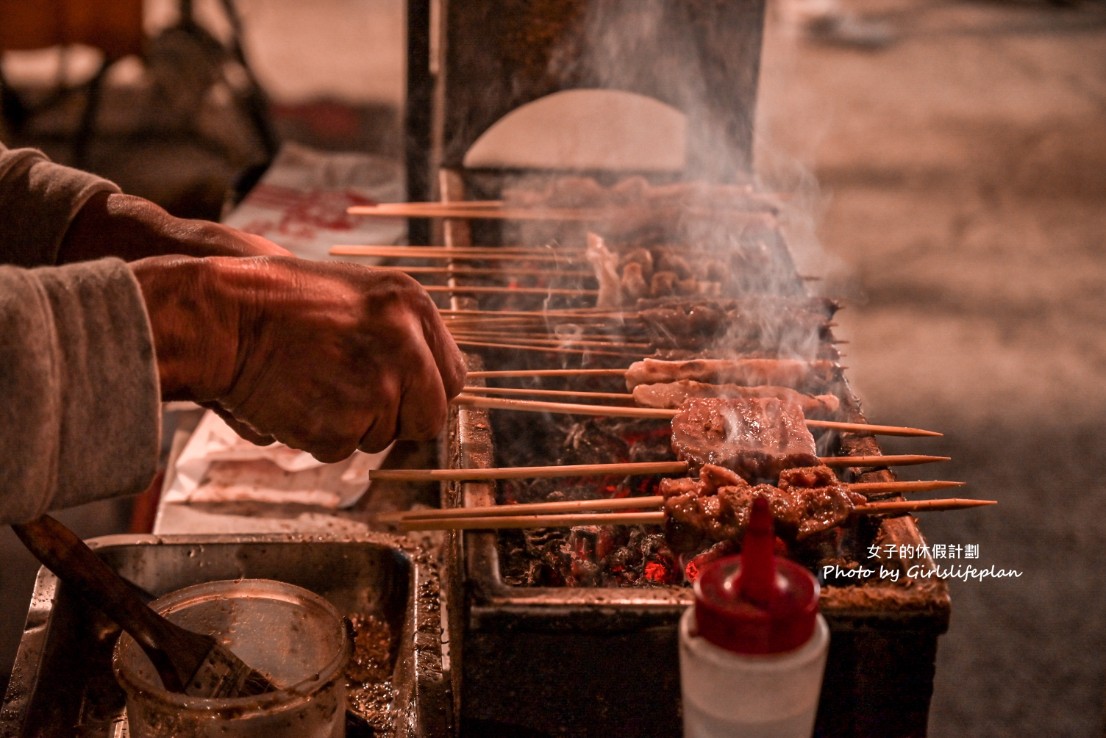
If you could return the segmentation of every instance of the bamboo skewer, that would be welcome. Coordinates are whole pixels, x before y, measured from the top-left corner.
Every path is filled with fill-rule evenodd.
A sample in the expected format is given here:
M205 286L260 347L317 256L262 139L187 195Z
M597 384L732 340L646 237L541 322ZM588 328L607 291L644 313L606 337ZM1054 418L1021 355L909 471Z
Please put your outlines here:
M485 268L475 267L399 266L383 265L372 268L383 270L400 271L412 275L426 274L431 275L438 274L460 276L512 276L569 277L594 278L594 271L579 269L557 269L553 272L547 269L514 267L489 267Z
M479 211L500 209L506 207L535 210L564 209L564 206L552 206L541 203L513 203L500 199L487 200L411 201L380 203L358 207L370 208L380 212L398 211L403 212L420 211L434 213L444 209L458 209ZM653 204L662 208L669 207L677 207L713 211L764 212L750 207L774 205L774 201L788 199L788 196L778 193L761 193L751 191L734 196L734 202L701 202L692 197L686 200L662 201ZM632 206L613 204L605 208L609 210L644 209L645 206Z
M451 202L437 201L414 201L383 203L379 203L369 206L381 211L386 211L391 209L435 211L444 207L473 209L477 210L501 208L505 204L503 200L460 200Z
M542 323L549 318L558 317L589 318L599 320L613 320L617 321L636 318L634 314L619 310L612 310L608 308L586 307L564 308L545 310L501 310L493 311L473 309L445 309L440 311L443 316L448 318L459 317L467 317L497 319L510 317L515 318L531 319Z
M457 508L441 508L380 514L376 517L377 521L384 522L461 517L506 516L625 509L649 509L663 506L665 498L659 495L636 497L614 498L480 506ZM434 473L433 480L463 481L526 478L553 478L559 476L579 476L575 474L557 474L552 472L558 467L518 467L509 469L387 470L383 478L391 480L398 479L405 481L427 481L419 476ZM851 483L846 485L852 492L876 491L888 494L929 491L963 486L964 482L944 481L923 486L910 481L895 481L878 483ZM642 467L640 474L651 474L643 468L650 465L665 469L662 473L681 473L676 467L684 462L643 462L632 466ZM378 481L380 472L373 472L371 478ZM478 477L471 477L466 474L475 472L484 474ZM627 466L617 464L605 465L577 465L581 466ZM514 474L531 470L537 470L531 474ZM499 473L508 473L504 476L493 476Z
M459 508L438 508L423 510L378 514L374 520L381 523L402 523L406 521L448 519L476 517L502 517L541 514L556 514L621 510L643 510L652 512L663 503L664 498L660 496L613 498L534 503L478 506Z
M482 294L523 295L527 294L547 296L555 295L562 296L597 296L599 291L594 289L576 288L530 287L459 285L424 285L423 289L428 292L469 293Z
M453 399L454 405L533 412L549 412L597 416L664 419L672 419L681 411L674 409L665 409L538 401L532 401L461 394ZM806 419L806 425L811 428L829 429L897 436L942 436L939 432L909 427L835 421Z
M536 252L532 253L490 252L469 252L464 249L425 247L397 247L362 245L334 245L329 250L329 254L337 256L352 256L394 258L404 258L428 260L475 261L532 261L566 263L574 260L570 257L553 253Z
M821 464L832 467L873 467L898 466L950 461L952 457L940 455L908 454L891 454L887 455L864 455L833 457L821 457Z
M564 346L541 346L499 342L469 340L461 338L455 338L455 342L461 346L466 346L521 351L534 351L552 353L564 353L577 354L586 353L593 356L628 357L640 354L630 351L609 351L582 346L578 347Z
M664 523L666 514L662 511L643 512L586 512L539 514L498 514L474 516L455 515L447 517L406 517L395 520L399 527L405 531L426 530L507 529L557 527L573 527L583 525L659 525ZM949 498L936 500L875 502L856 505L853 512L863 515L895 514L909 512L956 510L997 504L997 500L981 500L958 498ZM639 502L650 498L637 498ZM456 513L460 510L449 510ZM519 506L503 506L509 508Z
M639 354L642 349L650 348L648 344L637 342L625 342L609 340L600 338L567 337L508 336L516 343L520 345L539 346L573 346L631 350L636 350ZM504 337L503 331L490 331L456 330L451 328L450 333L456 339L484 340Z
M664 523L664 513L660 511L617 513L591 513L509 516L463 517L436 519L416 519L398 521L398 527L403 531L422 530L510 529L546 527L572 527L580 525L658 525Z
M579 376L600 377L624 377L627 370L618 368L593 368L591 369L548 369L526 370L485 370L468 372L466 376L469 379L482 379L516 377L575 377Z
M688 464L684 461L659 461L653 462L598 463L590 464L533 466L494 468L420 469L384 469L370 471L370 481L432 482L437 481L481 481L598 476L623 476L681 474L688 472ZM877 492L886 494L929 491L962 487L964 482L940 480L896 481L887 482L868 482L848 483L849 488L862 493ZM865 466L856 459L875 458L885 460L892 457L820 457L819 461L828 466ZM942 459L948 457L920 457L908 456L912 459ZM892 464L872 464L882 466Z
M414 257L421 257L431 254L454 255L486 255L493 256L497 255L568 254L583 257L584 251L582 246L538 245L500 245L490 246L470 245L466 246L436 245L374 244L338 244L331 248L354 248L362 250L383 250L399 252Z
M522 206L502 204L496 207L467 207L464 201L442 203L432 208L422 204L411 207L405 203L353 206L347 208L347 213L354 216L396 218L462 218L508 220L551 220L580 222L649 217L656 215L656 208L647 206L567 207ZM681 214L710 214L717 217L769 224L775 223L777 219L768 211L759 210L710 209L691 206L680 207Z
M502 387L465 386L462 391L467 394L484 394L517 395L536 397L554 397L558 398L575 397L583 397L591 399L617 401L633 401L633 396L627 393L577 391Z
M466 481L528 479L610 475L615 476L678 474L687 473L688 463L681 461L658 461L625 463L561 465L471 469L398 469L374 470L370 472L370 480L411 481L417 482L432 481Z

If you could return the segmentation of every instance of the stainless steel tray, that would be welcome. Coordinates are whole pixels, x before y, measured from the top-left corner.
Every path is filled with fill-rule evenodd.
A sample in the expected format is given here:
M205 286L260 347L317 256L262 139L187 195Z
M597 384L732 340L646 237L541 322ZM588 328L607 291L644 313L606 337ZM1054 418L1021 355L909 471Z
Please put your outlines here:
M388 707L351 723L350 735L441 736L453 733L452 698L442 637L438 571L432 556L400 537L370 533L354 537L268 535L106 536L88 541L98 554L128 579L154 597L197 582L238 578L270 578L302 586L325 597L351 619L371 617L385 621L393 638L395 653ZM110 653L119 630L99 613L71 595L47 569L39 572L0 719L0 737L122 736L123 695L110 670Z

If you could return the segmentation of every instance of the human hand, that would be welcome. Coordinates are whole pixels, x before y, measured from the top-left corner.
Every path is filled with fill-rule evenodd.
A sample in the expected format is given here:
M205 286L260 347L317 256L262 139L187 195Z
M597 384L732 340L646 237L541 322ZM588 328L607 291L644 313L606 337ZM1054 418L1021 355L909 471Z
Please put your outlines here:
M189 399L214 408L248 439L261 443L277 440L329 462L343 459L355 450L380 451L395 439L425 440L434 437L445 423L449 399L460 392L466 376L462 356L426 292L411 278L397 272L331 262L313 262L281 257L187 259L176 257L156 257L132 263L150 314L164 399Z

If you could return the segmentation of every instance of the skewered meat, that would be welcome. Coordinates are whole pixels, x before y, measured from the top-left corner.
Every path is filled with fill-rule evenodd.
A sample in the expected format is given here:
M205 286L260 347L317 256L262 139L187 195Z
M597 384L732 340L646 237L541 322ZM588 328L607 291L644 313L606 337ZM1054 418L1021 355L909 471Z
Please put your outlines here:
M708 465L703 467L699 479L664 479L657 488L666 499L664 504L666 536L672 549L679 552L696 551L715 542L740 540L748 523L753 501L757 496L767 496L778 536L786 540L799 541L842 524L864 498L848 490L827 467L819 466L790 470L781 476L780 486L765 484L752 485L723 468Z
M608 187L591 177L573 176L561 176L541 186L532 184L504 188L503 195L508 204L519 206L574 207L612 207L633 205L652 208L664 206L683 209L699 207L710 208L770 210L775 208L765 196L756 194L750 185L713 183L697 181L657 185L640 176L625 177Z
M636 265L644 279L650 279L654 270L654 258L651 251L643 247L631 248L623 253L620 259L620 265L623 270L633 265Z
M731 383L745 386L766 385L775 385L801 389L823 388L831 383L838 371L836 364L827 360L806 361L794 359L692 359L671 361L647 358L630 365L625 374L627 388L632 391L638 385L672 382L687 379L717 384Z
M635 403L641 406L655 408L678 408L691 398L724 397L774 397L787 402L799 405L805 417L820 418L832 417L840 407L840 402L836 396L828 394L809 395L787 387L764 385L749 387L732 384L712 384L689 380L635 386L632 390Z
M697 469L706 464L725 466L749 481L777 480L783 468L818 465L815 442L805 423L800 406L771 398L694 398L687 401L672 421L672 446L678 458L688 462L691 468Z
M599 292L596 305L600 308L616 308L622 304L621 283L617 270L618 256L610 251L601 237L593 233L588 233L585 255L587 260L594 270L599 284Z
M632 303L644 299L659 300L694 297L717 297L723 294L733 295L765 291L756 287L767 279L772 265L737 250L725 260L715 257L708 257L705 251L694 256L677 254L674 247L650 250L639 247L633 249L633 259L622 254L618 245L602 240L610 258L598 263L593 257L592 243L598 236L589 232L585 256L591 264L600 285L621 280L623 290L610 292L607 307Z
M644 267L640 263L632 262L627 264L623 267L620 285L621 293L631 299L637 299L648 295L650 287L646 280Z
M636 317L652 343L659 346L690 348L715 344L733 348L742 347L752 350L778 352L785 350L797 352L810 348L821 337L834 310L825 301L803 300L778 300L727 300L671 301L658 304L657 300L639 300ZM624 275L623 288L627 287Z

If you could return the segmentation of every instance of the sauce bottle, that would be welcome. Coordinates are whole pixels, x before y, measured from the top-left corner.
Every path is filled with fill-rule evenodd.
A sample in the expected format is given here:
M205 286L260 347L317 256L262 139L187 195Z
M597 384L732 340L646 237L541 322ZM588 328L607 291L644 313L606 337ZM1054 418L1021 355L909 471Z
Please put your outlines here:
M818 612L819 584L810 572L793 562L776 558L772 518L767 499L759 496L754 502L740 554L719 559L704 567L694 585L695 602L682 616L679 627L679 650L685 738L809 738L813 730L829 641L829 631L824 619Z

